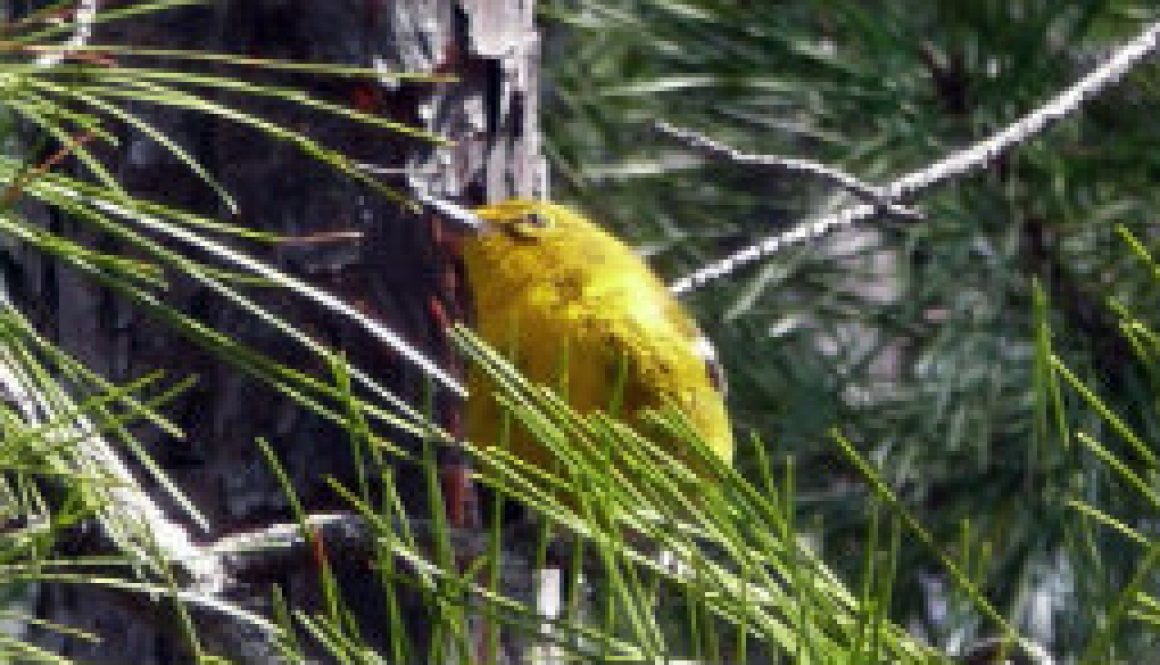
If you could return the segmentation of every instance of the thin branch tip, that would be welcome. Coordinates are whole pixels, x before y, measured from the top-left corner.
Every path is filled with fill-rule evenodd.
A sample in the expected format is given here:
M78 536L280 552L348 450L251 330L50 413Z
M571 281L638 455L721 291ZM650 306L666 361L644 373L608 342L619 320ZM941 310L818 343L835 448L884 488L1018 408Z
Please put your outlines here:
M921 169L903 175L882 189L887 201L908 200L934 187L987 167L1000 157L1038 136L1057 123L1073 115L1085 104L1121 80L1126 74L1160 50L1160 21L1150 24L1136 37L1119 48L1102 64L1034 110L986 138L951 154ZM670 290L678 295L692 291L784 249L879 216L883 207L872 203L863 203L805 221L789 230L763 239L677 280L670 285ZM660 131L685 132L658 121L654 126ZM706 149L730 149L706 145Z
M782 156L746 153L692 130L676 126L661 120L653 120L651 127L657 133L681 144L707 158L747 167L766 169L783 173L809 176L844 190L861 200L878 206L882 214L912 220L922 219L921 213L904 206L892 199L886 189L865 182L842 170L809 160Z

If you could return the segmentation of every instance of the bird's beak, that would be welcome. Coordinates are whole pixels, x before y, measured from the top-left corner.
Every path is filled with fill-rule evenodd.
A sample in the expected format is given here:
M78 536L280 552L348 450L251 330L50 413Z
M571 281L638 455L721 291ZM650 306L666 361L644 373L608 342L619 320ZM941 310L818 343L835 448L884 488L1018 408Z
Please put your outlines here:
M417 201L426 209L437 214L443 219L459 226L462 231L473 234L478 234L484 232L488 226L487 222L466 208L450 201L429 195L416 188L414 195Z

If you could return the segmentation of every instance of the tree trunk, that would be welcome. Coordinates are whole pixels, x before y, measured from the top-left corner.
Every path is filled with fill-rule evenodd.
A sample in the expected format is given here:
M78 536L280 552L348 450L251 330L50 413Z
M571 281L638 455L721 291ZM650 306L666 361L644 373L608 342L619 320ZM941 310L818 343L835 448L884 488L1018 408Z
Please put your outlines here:
M115 42L451 75L457 82L436 84L249 72L219 67L217 71L308 89L315 96L425 128L457 142L446 149L279 103L226 100L301 131L361 162L397 169L410 165L442 195L469 203L539 193L545 181L537 121L538 44L529 0L220 0L211 6L182 9L100 27L93 42ZM324 482L328 476L354 486L351 452L341 431L231 367L74 273L29 257L23 303L37 303L38 323L66 349L114 381L125 382L161 367L174 380L195 374L198 383L169 409L188 434L186 441L175 441L152 429L136 433L214 525L206 540L242 529L290 520L289 505L254 441L262 437L272 443L309 511L348 507ZM361 230L363 241L281 245L265 256L287 271L306 276L384 322L446 366L454 363L441 320L463 315L457 258L428 219L415 217L363 186L318 164L287 143L276 143L244 128L166 108L133 107L200 159L237 198L241 212L233 221L250 228L298 237L336 230ZM38 634L39 643L84 663L184 663L191 658L170 607L147 598L80 587L44 587L38 607L41 618L98 634L104 641L94 644L51 633ZM272 290L258 298L318 339L343 349L350 359L414 404L421 404L425 386L419 371L351 324ZM122 128L122 143L108 160L132 193L222 217L226 213L211 191L158 144ZM274 358L326 375L317 360L292 350L278 332L193 283L178 281L169 292L168 303ZM303 560L270 569L267 583L280 585L294 605L317 608L316 562ZM365 562L349 578L347 601L357 610L364 638L381 642L381 595L365 583ZM226 655L244 662L269 662L271 656L255 644L224 644L208 620L201 635ZM458 405L440 392L435 407L439 418L453 430ZM400 487L416 511L426 505L423 486L414 482ZM97 243L107 242L57 217L44 222ZM270 586L262 584L243 602L266 608ZM416 446L395 432L386 432L394 442Z

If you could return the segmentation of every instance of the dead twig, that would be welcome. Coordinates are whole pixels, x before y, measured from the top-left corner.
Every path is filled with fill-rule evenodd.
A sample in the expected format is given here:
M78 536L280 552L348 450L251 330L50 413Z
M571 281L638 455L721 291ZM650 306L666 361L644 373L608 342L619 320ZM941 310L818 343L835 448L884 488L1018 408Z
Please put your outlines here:
M275 240L276 244L294 246L306 246L335 243L356 242L362 241L365 235L362 231L348 230L336 230L332 231L322 231L302 236L281 236Z
M864 201L876 205L887 215L912 220L922 219L921 213L894 202L883 188L864 182L844 171L810 160L772 155L746 153L691 130L675 126L663 121L654 121L653 130L684 145L705 156L738 165L772 170L780 173L809 176L837 186Z
M43 175L58 165L79 148L93 139L95 135L91 132L85 132L74 138L36 166L26 170L13 180L0 196L0 210L9 208L17 201L27 185L36 178Z
M901 176L884 188L887 201L907 200L935 186L985 168L1002 156L1041 134L1056 123L1075 113L1088 101L1096 97L1160 49L1160 22L1151 24L1138 36L1113 53L1103 64L1031 112L987 138L953 153L926 167ZM763 239L673 282L669 289L676 294L687 293L784 249L873 218L880 214L882 208L875 204L861 204L805 221L789 230Z

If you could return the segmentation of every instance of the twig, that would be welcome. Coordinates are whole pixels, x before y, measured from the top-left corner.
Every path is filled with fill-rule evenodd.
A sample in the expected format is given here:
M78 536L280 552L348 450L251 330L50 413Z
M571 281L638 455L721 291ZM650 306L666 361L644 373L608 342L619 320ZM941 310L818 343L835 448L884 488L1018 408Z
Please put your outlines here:
M880 208L888 215L913 220L922 219L921 213L892 201L885 189L862 181L847 172L811 160L773 155L765 155L746 153L691 130L675 126L663 121L654 121L653 130L678 142L707 157L743 166L757 167L786 173L811 176L835 185L859 198Z
M73 62L108 68L117 66L119 64L116 58L99 50L77 45L58 45L18 44L10 42L0 41L0 53L14 52L28 54L36 54L39 59L48 55Z
M80 147L94 138L94 134L90 132L84 132L59 149L39 164L27 170L14 180L0 195L0 210L5 209L13 205L20 196L28 183L51 170Z
M1133 68L1155 53L1160 46L1160 23L1152 23L1137 37L1120 48L1102 65L1040 107L988 138L956 152L924 168L904 175L885 187L886 199L890 201L904 200L957 177L986 167L997 158L1042 133L1052 125L1076 112L1084 103L1118 81ZM669 289L676 294L687 293L783 249L875 217L881 212L878 205L860 204L806 221L787 231L764 239L675 281Z
M332 231L323 231L301 236L280 236L275 241L277 245L304 246L324 244L363 241L365 233L355 230L334 230Z

